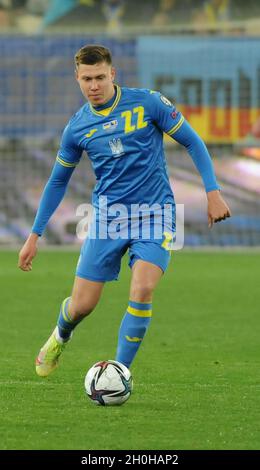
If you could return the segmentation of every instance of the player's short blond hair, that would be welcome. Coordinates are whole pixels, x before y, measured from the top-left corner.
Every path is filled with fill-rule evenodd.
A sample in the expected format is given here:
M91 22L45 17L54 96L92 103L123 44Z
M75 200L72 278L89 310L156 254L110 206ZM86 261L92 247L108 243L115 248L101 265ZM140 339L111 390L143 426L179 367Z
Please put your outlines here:
M84 46L78 50L74 57L75 63L76 68L81 64L93 65L98 63L105 62L110 65L112 64L112 57L111 53L109 49L101 45L91 44L92 45L88 45Z

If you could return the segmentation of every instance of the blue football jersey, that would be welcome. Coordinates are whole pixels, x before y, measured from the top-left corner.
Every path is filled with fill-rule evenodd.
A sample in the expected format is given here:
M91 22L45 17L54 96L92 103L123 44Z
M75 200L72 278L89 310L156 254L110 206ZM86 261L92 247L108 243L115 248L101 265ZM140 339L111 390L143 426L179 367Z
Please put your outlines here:
M66 167L72 167L76 166L85 150L91 161L96 178L96 184L93 194L93 205L97 210L99 206L99 198L106 197L108 207L114 204L123 204L130 210L131 204L146 204L150 206L154 204L174 204L174 198L169 182L163 145L163 131L173 136L182 125L184 121L183 116L175 108L171 102L160 93L145 89L123 88L116 86L116 93L113 99L103 107L94 107L88 102L71 118L63 133L57 159L60 164Z

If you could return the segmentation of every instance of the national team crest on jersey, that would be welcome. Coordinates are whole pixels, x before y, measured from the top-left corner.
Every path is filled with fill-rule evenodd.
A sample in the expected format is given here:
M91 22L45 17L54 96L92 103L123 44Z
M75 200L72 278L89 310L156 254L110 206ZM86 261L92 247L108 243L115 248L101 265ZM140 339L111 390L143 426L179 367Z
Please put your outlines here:
M163 95L160 95L160 98L163 103L168 106L173 106L170 100Z
M111 131L115 130L118 124L118 121L117 120L114 120L107 122L103 124L103 130L111 130Z
M110 139L109 143L112 153L113 154L115 158L117 158L125 154L121 139L119 138L115 138L111 140Z

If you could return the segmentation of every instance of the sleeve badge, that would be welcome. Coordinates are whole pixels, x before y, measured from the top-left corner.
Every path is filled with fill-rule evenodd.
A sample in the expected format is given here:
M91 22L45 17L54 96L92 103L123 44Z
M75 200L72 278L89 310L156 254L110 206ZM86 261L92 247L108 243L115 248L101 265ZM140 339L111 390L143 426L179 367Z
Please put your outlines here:
M164 95L160 95L160 98L161 100L165 105L170 106L172 107L173 105L170 100L165 97Z

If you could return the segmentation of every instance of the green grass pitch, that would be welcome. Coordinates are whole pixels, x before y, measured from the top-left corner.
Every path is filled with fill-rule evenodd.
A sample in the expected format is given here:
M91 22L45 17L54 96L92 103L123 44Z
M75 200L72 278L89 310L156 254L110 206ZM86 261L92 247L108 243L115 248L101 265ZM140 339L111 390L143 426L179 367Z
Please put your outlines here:
M1 251L0 256L1 306L0 377L0 449L121 449L125 450L136 449L150 450L163 449L260 449L260 325L259 310L260 300L259 277L260 254L256 252L176 252L172 261L154 296L153 317L150 328L133 365L134 391L128 402L120 407L96 407L85 395L83 384L86 371L95 361L114 358L118 328L127 305L130 273L127 263L123 262L120 280L106 285L102 299L95 312L80 325L63 355L58 370L46 380L36 377L33 360L55 325L60 303L70 293L78 253L65 251L40 251L34 262L33 272L25 273L17 269L17 253Z

